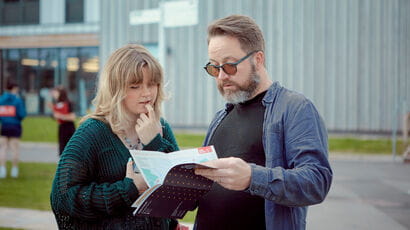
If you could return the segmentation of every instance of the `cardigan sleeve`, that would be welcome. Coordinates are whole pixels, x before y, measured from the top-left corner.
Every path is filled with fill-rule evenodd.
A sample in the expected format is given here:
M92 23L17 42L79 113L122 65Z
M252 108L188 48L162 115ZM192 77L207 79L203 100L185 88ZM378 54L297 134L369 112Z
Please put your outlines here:
M71 139L65 149L62 155L57 168L52 188L51 197L51 205L53 210L56 214L65 215L85 220L96 220L106 216L122 213L128 211L132 203L138 196L138 190L131 179L125 177L125 172L126 164L113 153L106 154L105 163L100 162L96 162L95 155L110 148L110 139L108 127L102 128L104 124L94 121L91 126L89 122L80 126ZM102 183L98 182L98 178L104 173L112 179L101 179Z
M157 134L155 138L149 143L148 144L143 146L143 149L146 150L157 151L169 153L170 152L178 151L179 149L178 145L176 141L175 137L169 124L165 119L161 118L161 123L162 127L163 135Z

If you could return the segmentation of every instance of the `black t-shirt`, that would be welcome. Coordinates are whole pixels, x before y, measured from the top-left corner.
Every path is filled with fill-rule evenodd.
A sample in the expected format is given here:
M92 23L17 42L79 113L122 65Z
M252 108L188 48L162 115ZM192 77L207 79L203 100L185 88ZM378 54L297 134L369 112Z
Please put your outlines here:
M222 121L211 138L209 145L214 145L219 158L228 157L238 157L249 163L265 166L265 155L262 143L263 124L265 107L262 104L262 100L266 92L265 91L247 102L236 104L228 114ZM264 199L258 196L254 196L247 192L229 190L224 188L215 182L211 190L199 202L199 207L196 219L197 230L212 229L265 229L264 203Z

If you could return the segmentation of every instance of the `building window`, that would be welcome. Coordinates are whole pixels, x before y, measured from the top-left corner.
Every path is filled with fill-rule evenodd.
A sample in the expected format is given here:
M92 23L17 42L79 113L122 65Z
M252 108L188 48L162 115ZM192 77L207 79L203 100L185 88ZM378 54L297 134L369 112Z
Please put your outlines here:
M52 88L58 85L63 85L67 90L70 98L73 102L75 112L80 115L85 115L88 110L92 109L91 101L94 97L97 75L99 68L98 47L69 47L65 48L41 48L19 49L8 49L0 50L0 90L3 92L7 82L12 81L16 82L20 87L22 97L25 101L27 113L31 115L42 115L51 113L50 109L46 106L51 99L49 93Z
M66 0L66 15L66 23L79 23L84 22L84 0Z
M0 25L20 25L39 24L39 0L0 0Z

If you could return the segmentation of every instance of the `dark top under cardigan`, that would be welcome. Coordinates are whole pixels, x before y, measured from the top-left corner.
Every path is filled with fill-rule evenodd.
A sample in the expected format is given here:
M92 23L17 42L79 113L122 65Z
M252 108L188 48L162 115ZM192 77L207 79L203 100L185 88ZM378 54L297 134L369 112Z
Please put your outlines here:
M141 217L132 216L133 209L131 205L138 197L138 190L131 179L126 177L126 164L131 156L129 151L118 137L112 131L109 125L99 120L90 118L80 125L64 150L58 165L51 192L51 206L56 218L59 229L169 229L169 225L176 223L168 219ZM161 119L163 134L162 138L159 134L147 145L143 149L168 152L179 150L175 138L169 125L165 120Z

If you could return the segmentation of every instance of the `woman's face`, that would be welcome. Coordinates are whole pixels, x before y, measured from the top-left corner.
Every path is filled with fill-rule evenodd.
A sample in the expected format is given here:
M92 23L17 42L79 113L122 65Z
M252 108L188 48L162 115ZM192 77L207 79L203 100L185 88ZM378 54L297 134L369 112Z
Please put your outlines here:
M59 96L59 94L60 94L58 90L54 89L51 91L51 96L52 94L53 99L58 100Z
M158 91L158 84L150 82L150 74L146 68L143 68L143 82L138 84L133 84L129 85L126 92L126 96L124 100L125 108L132 114L138 116L143 113L148 113L148 110L146 109L146 105L151 104L153 108L155 103Z

